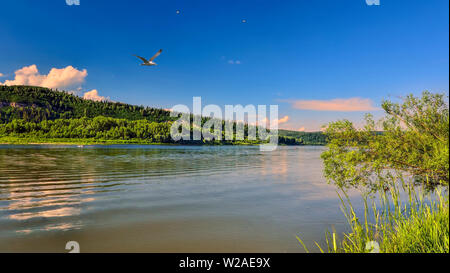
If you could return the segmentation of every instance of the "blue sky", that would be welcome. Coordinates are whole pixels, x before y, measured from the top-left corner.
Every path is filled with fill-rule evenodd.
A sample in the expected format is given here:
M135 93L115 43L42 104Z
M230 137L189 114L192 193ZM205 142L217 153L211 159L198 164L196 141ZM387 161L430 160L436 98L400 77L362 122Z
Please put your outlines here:
M95 89L99 94L115 101L166 108L179 104L192 106L192 96L201 96L204 104L255 104L279 104L280 117L290 116L280 128L317 130L326 122L343 118L359 121L365 112L381 115L376 109L383 98L397 98L410 93L419 94L424 90L449 93L449 2L445 0L381 0L379 6L367 6L365 0L297 0L291 1L257 0L166 0L162 1L120 0L115 1L81 0L79 6L67 6L64 0L16 1L1 1L0 32L0 82L14 79L16 70L35 64L41 75L47 75L52 68L60 69L70 66L88 73L82 81L63 89L75 90L81 87L79 94ZM150 57L162 47L163 52L156 60L157 67L142 67L132 54ZM313 110L297 105L329 105L345 103L339 111L324 111L323 106ZM349 105L361 102L366 106L360 111L345 110ZM348 101L351 97L361 99Z

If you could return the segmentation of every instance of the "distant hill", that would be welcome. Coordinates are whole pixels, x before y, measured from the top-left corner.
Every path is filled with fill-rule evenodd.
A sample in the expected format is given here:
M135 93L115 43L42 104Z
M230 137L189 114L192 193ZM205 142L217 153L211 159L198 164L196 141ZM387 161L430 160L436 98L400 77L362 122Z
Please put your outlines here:
M278 133L280 137L281 136L286 137L290 137L302 140L301 144L306 145L325 145L327 142L326 135L321 132L308 132L294 131L279 129Z
M170 116L170 112L162 109L131 105L123 103L113 102L98 102L84 99L68 93L64 91L57 91L46 88L30 86L6 86L0 85L0 122L9 122L15 119L23 119L27 121L39 122L45 120L80 118L84 117L91 118L100 116L131 120L140 120L144 119L150 121L161 122L173 120Z
M177 117L170 117L171 112L162 109L132 105L115 102L98 102L84 99L64 91L53 90L46 88L30 86L6 86L0 85L0 138L11 137L36 139L39 143L46 139L90 139L95 142L107 142L118 140L133 143L174 143L170 136L170 126ZM325 136L319 132L309 133L284 130L279 130L279 143L290 145L323 145L326 141ZM213 143L234 144L256 143L253 141L223 141ZM202 140L188 143L195 144L209 143ZM209 118L203 118L204 123Z

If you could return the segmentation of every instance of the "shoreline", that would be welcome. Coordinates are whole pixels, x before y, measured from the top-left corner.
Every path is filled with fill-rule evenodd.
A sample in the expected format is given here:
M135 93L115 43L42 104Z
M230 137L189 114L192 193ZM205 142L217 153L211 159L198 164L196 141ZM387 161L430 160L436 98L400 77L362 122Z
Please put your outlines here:
M149 145L177 145L170 143L156 143L141 141L143 142L136 141L130 140L132 141L118 140L106 140L82 139L43 139L31 138L9 137L0 137L0 145L99 145L122 144L126 144Z
M41 139L31 138L9 137L0 137L0 145L62 145L60 146L69 145L73 146L78 145L155 145L178 146L237 146L235 145L244 146L254 146L260 144L248 143L222 144L207 144L209 143L201 144L173 143L159 143L136 140L106 140L84 139Z
M219 143L221 144L215 143L192 144L182 143L158 143L136 140L106 140L84 139L56 139L58 138L50 139L29 138L11 137L0 137L0 145L62 145L60 146L67 145L157 145L180 146L253 146L260 145L260 143ZM293 145L277 144L280 146L326 146L321 144L311 144Z

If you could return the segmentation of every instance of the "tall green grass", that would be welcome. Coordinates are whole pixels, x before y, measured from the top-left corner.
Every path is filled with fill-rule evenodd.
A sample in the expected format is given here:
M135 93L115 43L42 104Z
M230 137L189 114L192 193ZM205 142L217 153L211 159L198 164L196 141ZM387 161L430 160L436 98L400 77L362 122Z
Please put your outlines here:
M358 217L348 195L343 191L339 195L342 205L342 210L348 221L350 231L339 236L336 232L326 232L326 246L322 247L316 242L317 247L320 252L339 253L365 253L374 250L369 246L375 242L379 245L379 252L384 253L449 253L449 204L448 189L441 189L434 192L433 197L429 194L419 193L414 190L413 186L403 186L403 190L406 194L406 198L400 198L400 190L393 185L381 192L377 198L364 196L364 215ZM299 237L296 237L308 253L309 251Z

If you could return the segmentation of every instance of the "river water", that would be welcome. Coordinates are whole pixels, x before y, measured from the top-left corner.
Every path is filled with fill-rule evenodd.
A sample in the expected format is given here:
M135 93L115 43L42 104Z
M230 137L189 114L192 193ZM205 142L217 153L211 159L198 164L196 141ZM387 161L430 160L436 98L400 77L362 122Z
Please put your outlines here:
M324 244L325 230L333 228L342 232L346 226L335 187L327 184L322 175L323 166L319 155L326 148L309 146L281 147L272 152L261 152L257 146L160 146L114 145L110 146L0 145L0 252L67 252L64 247L69 240L79 242L81 252L304 252L294 236L299 235L311 249L315 241Z

